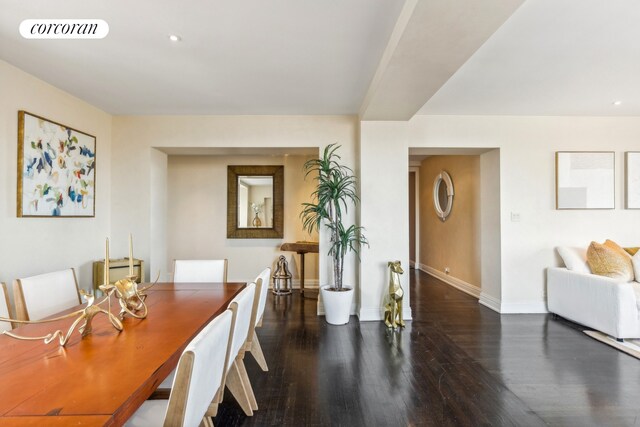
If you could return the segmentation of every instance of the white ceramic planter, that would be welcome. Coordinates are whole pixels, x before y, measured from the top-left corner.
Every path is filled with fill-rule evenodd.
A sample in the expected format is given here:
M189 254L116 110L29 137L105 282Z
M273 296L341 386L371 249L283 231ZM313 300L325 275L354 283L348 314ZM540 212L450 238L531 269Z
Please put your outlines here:
M327 323L335 325L341 325L349 323L350 309L352 304L354 293L353 289L343 287L343 291L338 292L329 290L330 286L323 286L321 289L323 304Z

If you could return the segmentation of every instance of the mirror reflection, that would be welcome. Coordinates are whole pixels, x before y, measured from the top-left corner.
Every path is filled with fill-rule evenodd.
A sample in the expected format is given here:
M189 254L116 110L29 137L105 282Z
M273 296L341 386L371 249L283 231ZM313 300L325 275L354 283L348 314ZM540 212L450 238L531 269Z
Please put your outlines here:
M437 198L440 209L440 210L444 211L447 209L448 201L447 187L446 183L442 180L439 180L437 186L438 184L438 192L437 190L438 196Z
M238 228L273 228L273 176L253 176L241 175L237 177L238 199L238 206L237 210L238 220Z

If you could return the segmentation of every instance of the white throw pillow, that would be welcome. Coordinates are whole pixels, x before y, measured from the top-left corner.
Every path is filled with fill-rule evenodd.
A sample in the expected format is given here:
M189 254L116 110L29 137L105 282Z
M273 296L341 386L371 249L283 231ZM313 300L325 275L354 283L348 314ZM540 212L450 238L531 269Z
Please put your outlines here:
M635 279L638 282L640 282L640 251L638 251L632 258L632 263L634 271Z
M557 250L563 261L567 269L573 271L586 274L591 274L591 271L587 263L587 251L585 248L569 247L558 247Z

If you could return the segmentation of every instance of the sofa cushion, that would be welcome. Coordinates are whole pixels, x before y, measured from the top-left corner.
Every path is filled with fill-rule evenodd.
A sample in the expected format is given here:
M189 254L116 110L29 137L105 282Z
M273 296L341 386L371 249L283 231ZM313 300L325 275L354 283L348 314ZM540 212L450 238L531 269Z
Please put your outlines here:
M591 243L587 251L587 262L593 274L619 279L628 282L634 280L634 275L633 266L630 255L624 251L621 247L611 240L607 240L603 245L596 242Z
M640 249L640 247L625 247L624 250L632 256L636 255Z
M635 278L637 282L640 282L640 252L636 252L636 253L632 258L632 264L634 271Z
M635 282L631 282L631 285L635 294L636 298L636 305L638 309L638 316L640 320L640 283L633 281Z
M590 274L591 271L587 263L587 250L583 248L573 247L557 247L557 251L564 263L566 268L569 270L579 272L579 273Z
M625 257L629 257L630 259L631 255L628 252L615 242L609 239L608 239L602 244L614 250Z

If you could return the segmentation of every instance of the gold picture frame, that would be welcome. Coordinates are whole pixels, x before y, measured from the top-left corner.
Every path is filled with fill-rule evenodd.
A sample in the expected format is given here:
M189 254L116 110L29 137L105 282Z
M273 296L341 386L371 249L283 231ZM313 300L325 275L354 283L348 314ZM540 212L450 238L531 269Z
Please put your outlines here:
M22 110L18 112L17 187L17 217L95 217L96 151L96 137L73 128Z
M227 237L231 239L279 239L283 238L284 224L284 166L278 165L269 166L257 165L228 165L227 184L228 184L227 199ZM272 193L273 205L273 218L272 225L268 227L240 227L238 218L239 194L238 186L239 177L253 177L272 177L273 181L273 189Z

